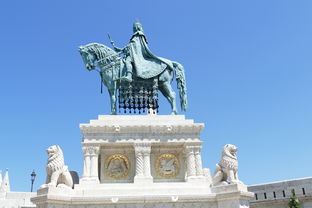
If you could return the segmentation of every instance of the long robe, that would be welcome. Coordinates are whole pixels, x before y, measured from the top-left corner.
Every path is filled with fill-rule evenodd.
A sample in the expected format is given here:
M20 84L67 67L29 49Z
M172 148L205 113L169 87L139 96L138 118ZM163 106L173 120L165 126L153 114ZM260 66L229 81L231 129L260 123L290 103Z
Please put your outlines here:
M137 76L144 79L148 79L156 76L163 72L167 67L167 66L172 69L172 65L171 61L168 60L160 57L155 56L150 50L147 45L146 38L142 32L136 32L132 37L130 41L129 47L130 51L130 55L132 59L133 65L134 63L135 72Z

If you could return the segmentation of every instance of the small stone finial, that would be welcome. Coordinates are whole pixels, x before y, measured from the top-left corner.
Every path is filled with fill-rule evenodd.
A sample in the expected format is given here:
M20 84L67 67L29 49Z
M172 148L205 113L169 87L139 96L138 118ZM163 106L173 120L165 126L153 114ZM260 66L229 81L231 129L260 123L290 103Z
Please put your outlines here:
M171 201L173 202L177 202L179 198L178 196L171 196Z
M114 125L114 130L116 133L120 132L120 126L118 125Z
M119 198L117 197L112 197L111 200L113 203L117 203L119 200Z
M7 167L6 172L4 178L1 185L1 191L4 192L10 192L10 185L9 176L8 169Z

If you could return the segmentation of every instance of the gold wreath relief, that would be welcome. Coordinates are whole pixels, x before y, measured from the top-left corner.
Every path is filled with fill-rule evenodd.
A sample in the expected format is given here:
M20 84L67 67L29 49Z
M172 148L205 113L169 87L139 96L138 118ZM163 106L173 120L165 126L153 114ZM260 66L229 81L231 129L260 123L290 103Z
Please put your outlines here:
M130 163L128 159L125 155L119 154L113 154L106 159L105 166L105 171L107 176L114 179L122 179L127 177L130 169Z

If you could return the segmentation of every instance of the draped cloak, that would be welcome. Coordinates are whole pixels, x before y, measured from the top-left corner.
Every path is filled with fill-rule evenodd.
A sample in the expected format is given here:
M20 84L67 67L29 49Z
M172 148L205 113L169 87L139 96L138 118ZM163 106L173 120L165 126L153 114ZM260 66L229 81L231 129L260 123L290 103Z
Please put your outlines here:
M130 53L135 70L136 75L139 77L144 79L148 79L156 76L163 72L167 67L167 66L171 69L173 70L172 63L168 60L157 56L152 53L148 47L147 44L145 35L141 31L137 31L132 37L130 41L129 47Z

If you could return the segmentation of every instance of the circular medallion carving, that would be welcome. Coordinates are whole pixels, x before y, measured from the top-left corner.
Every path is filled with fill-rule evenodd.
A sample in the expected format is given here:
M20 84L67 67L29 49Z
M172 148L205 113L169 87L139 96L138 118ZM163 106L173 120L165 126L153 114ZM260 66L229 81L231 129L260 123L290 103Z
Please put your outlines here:
M156 168L157 176L161 178L172 178L176 177L179 173L180 164L179 163L179 159L173 154L161 154L157 159L156 164Z
M125 155L119 154L113 154L106 159L105 166L106 175L111 178L116 179L122 179L127 177L130 169L130 163L128 159Z

